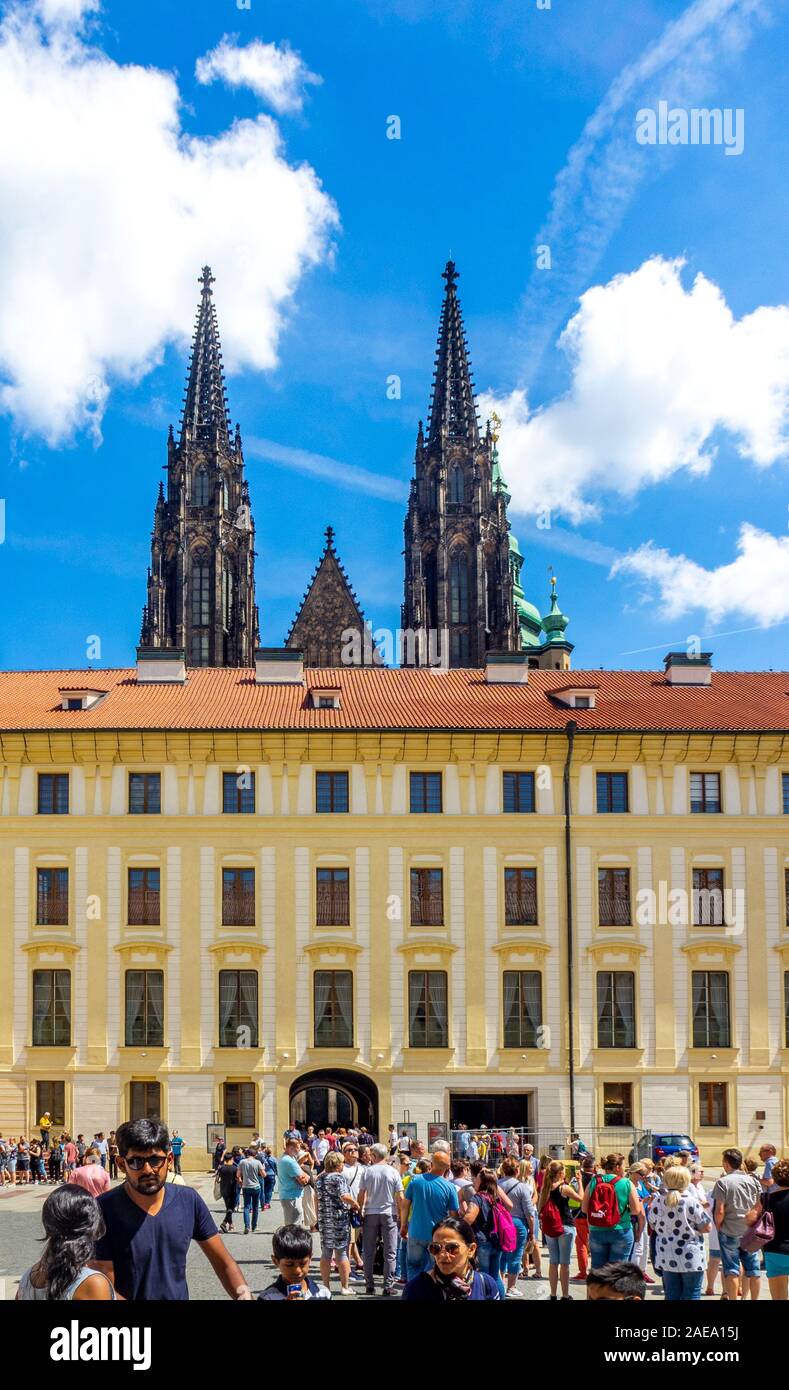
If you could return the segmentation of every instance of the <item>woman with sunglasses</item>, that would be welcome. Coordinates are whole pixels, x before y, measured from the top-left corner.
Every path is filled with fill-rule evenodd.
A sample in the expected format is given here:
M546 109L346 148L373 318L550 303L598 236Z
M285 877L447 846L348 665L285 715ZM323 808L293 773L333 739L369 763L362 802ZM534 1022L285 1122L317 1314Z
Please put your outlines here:
M411 1301L501 1301L497 1282L488 1274L480 1272L476 1267L475 1259L477 1248L472 1227L464 1219L448 1216L434 1227L428 1251L434 1261L432 1268L418 1275L406 1285L401 1298Z

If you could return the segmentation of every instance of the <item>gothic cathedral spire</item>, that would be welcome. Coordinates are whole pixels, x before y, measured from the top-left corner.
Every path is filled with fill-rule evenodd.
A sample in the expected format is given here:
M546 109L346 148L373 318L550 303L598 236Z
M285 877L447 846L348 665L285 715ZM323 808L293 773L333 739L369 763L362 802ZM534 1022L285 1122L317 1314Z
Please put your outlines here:
M239 428L232 435L228 413L221 350L210 268L204 267L200 281L201 291L185 395L179 442L169 430L166 499L161 484L155 509L147 602L143 612L141 643L144 647L184 649L188 666L252 666L258 639L258 618L254 598L254 531Z
M521 622L513 590L514 578L506 507L509 498L499 474L494 438L489 428L481 435L477 416L473 381L457 288L458 273L451 259L443 272L446 287L440 320L433 391L426 435L420 422L405 530L405 596L402 613L403 629L429 634L413 647L417 664L444 659L444 645L448 640L448 664L453 667L482 667L488 650L507 651L521 649Z

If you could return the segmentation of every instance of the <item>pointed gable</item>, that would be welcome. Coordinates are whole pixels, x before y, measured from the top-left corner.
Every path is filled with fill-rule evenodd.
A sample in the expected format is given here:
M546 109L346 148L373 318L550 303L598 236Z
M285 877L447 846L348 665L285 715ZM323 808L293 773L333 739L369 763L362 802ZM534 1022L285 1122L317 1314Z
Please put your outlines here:
M334 530L328 526L326 533L326 547L286 639L286 646L303 651L305 667L338 667L343 665L342 652L348 645L348 638L342 635L350 630L359 633L358 649L362 665L380 664L380 657L373 645L370 636L365 640L366 619L333 545Z

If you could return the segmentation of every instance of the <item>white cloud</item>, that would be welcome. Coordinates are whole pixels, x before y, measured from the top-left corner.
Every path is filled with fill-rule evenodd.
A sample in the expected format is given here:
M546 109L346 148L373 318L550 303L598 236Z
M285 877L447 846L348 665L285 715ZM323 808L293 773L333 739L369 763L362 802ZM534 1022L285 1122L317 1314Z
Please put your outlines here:
M233 87L247 87L267 102L280 114L300 110L303 104L305 85L320 84L321 78L311 72L300 56L286 45L281 46L256 40L242 47L237 46L231 36L225 35L217 47L197 61L195 71L198 82L205 85L219 79Z
M682 262L654 258L635 271L588 290L559 341L571 361L572 379L567 395L533 413L521 388L500 399L489 393L480 399L483 414L495 410L502 419L500 450L504 474L512 492L514 509L530 513L549 507L577 522L600 513L600 498L610 492L628 497L684 468L695 474L708 472L715 452L710 438L717 429L727 430L742 455L763 468L789 453L789 306L763 307L736 321L719 288L699 273L687 291L681 281Z
M5 278L0 308L0 404L22 430L39 433L53 444L88 426L97 427L113 379L136 381L159 361L168 342L184 345L193 324L199 270L206 262L212 265L227 368L273 366L286 309L305 269L327 257L338 213L311 166L288 164L277 124L268 116L238 122L213 138L195 138L180 129L180 93L172 74L118 63L68 33L45 36L29 12L14 8L0 27L0 254Z
M740 612L754 619L761 628L789 619L789 536L777 537L746 523L741 526L737 547L737 557L730 563L709 571L683 555L675 555L649 542L616 562L610 575L629 575L649 585L649 595L665 617L677 617L694 610L704 610L713 623L726 614Z
M252 436L244 437L244 451L246 459L258 458L287 469L302 472L339 487L348 489L402 504L408 497L408 485L399 479L296 447L281 445L276 442Z
M655 105L658 99L668 99L671 106L704 105L708 94L717 88L726 69L750 41L752 29L769 11L768 0L695 0L668 22L658 37L618 73L585 125L554 182L548 213L535 238L535 246L549 245L554 265L549 275L541 268L534 269L524 297L522 320L524 327L522 382L528 383L538 368L543 352L580 288L589 283L611 236L621 223L642 182L665 170L667 151L645 148L635 141L635 113L641 107Z
M100 0L36 0L35 7L45 25L49 26L78 27L86 16L99 10L100 6Z

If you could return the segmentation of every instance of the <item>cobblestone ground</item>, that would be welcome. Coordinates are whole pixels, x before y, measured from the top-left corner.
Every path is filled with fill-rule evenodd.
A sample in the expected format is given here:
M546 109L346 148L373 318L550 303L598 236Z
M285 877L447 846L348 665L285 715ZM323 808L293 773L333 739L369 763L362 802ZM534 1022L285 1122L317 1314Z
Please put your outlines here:
M39 1258L41 1231L40 1211L50 1187L32 1187L25 1189L0 1188L0 1298L13 1300L19 1275ZM275 1197L271 1210L261 1213L258 1231L248 1236L242 1235L243 1221L240 1211L234 1221L236 1231L223 1237L254 1292L260 1291L276 1277L271 1258L271 1235L281 1221L281 1208ZM188 1257L188 1283L192 1300L224 1299L225 1295L198 1246L193 1246ZM213 1200L213 1179L208 1174L186 1179L198 1190L214 1214L218 1224L224 1215L224 1208ZM517 1282L525 1301L539 1301L549 1298L548 1281L531 1279ZM586 1299L584 1283L570 1284L573 1299ZM364 1292L364 1285L355 1285L355 1299L363 1303L371 1301ZM649 1299L662 1298L661 1286L657 1285L649 1291ZM376 1277L376 1299L381 1299L381 1279ZM337 1278L332 1276L333 1293L339 1289ZM760 1292L763 1298L770 1297L765 1284ZM318 1279L317 1258L311 1271ZM574 1257L570 1275L578 1273ZM547 1272L547 1257L543 1252L544 1267ZM350 1303L355 1300L348 1298L340 1301Z

